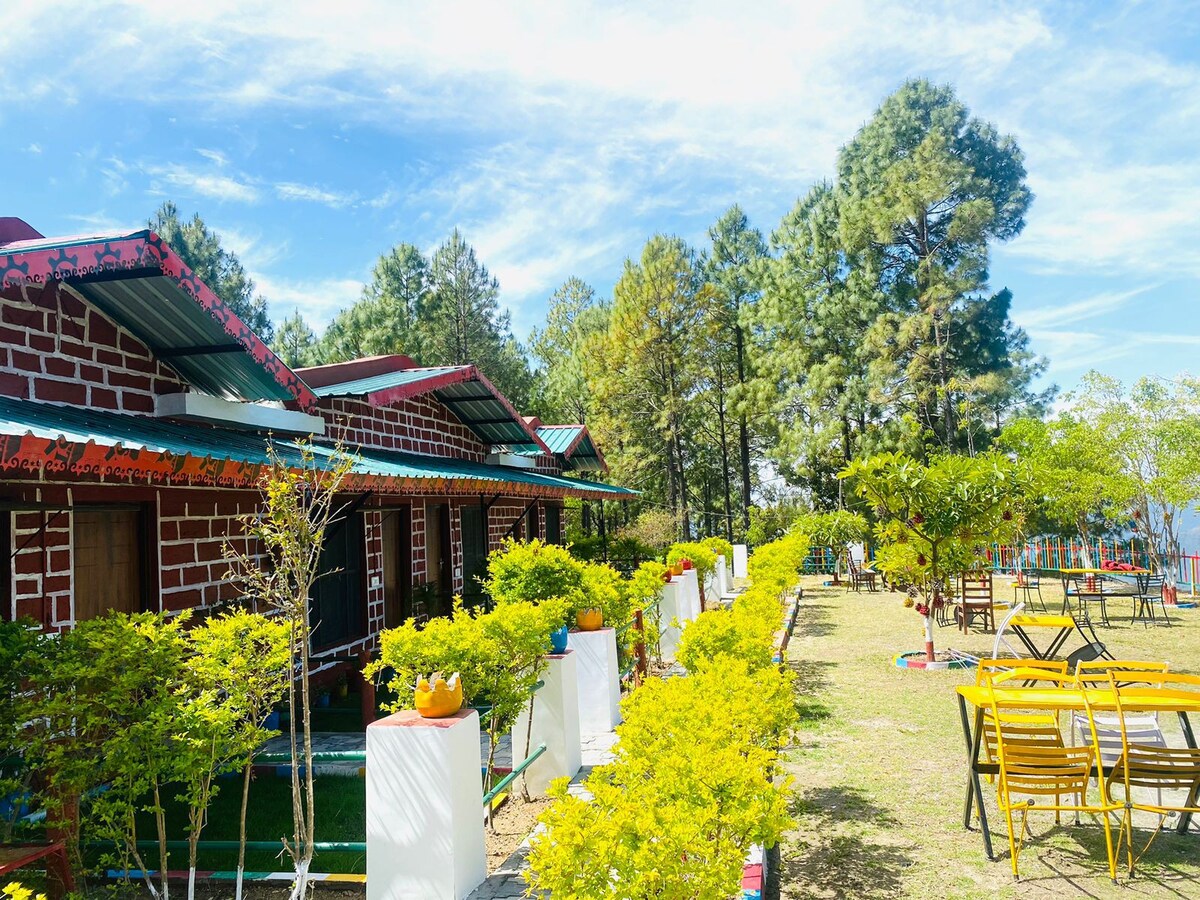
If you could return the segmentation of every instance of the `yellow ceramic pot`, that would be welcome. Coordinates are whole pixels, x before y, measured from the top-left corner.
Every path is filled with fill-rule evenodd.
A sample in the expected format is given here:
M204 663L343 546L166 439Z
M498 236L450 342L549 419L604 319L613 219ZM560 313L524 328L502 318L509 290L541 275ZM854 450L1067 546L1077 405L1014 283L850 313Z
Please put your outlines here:
M590 608L576 611L576 622L578 630L583 631L596 631L603 627L603 613L601 609L597 608Z
M684 568L681 560L675 563L670 567L673 576L680 576L683 574Z
M420 716L426 718L443 718L455 714L462 706L463 698L461 680L456 672L448 682L435 674L432 687L429 680L422 678L417 684L414 695L414 705Z

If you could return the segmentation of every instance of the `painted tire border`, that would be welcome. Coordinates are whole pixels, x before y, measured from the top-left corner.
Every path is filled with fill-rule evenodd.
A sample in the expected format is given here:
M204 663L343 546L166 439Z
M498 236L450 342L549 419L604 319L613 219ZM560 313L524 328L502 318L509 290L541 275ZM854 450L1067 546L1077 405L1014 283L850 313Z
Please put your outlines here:
M964 669L974 667L973 661L965 659L960 659L930 662L923 659L924 651L909 651L895 655L893 661L895 666L903 668L936 671Z

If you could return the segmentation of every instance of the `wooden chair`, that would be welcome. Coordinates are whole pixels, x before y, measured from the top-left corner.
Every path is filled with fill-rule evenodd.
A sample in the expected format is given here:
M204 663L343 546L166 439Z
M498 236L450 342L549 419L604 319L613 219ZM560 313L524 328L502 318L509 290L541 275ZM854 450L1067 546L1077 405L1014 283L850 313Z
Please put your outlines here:
M852 554L848 552L846 556L848 572L847 590L852 589L858 593L865 584L869 593L878 590L877 584L878 574L872 570L860 567L856 562Z
M964 634L969 632L971 621L976 617L982 618L985 631L995 631L996 624L992 573L988 571L962 572L959 581L959 602L955 612L956 619Z

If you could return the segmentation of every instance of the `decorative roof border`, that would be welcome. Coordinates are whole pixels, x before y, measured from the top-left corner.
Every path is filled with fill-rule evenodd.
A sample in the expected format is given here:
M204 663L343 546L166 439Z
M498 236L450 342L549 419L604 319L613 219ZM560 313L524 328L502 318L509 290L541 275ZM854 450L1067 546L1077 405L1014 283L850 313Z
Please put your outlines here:
M144 230L127 235L104 238L71 239L57 246L45 247L53 238L11 243L0 248L0 288L38 287L97 274L150 268L157 269L210 315L232 339L242 346L254 361L304 409L311 412L316 406L317 398L308 385L277 356L182 260L155 232ZM22 244L35 245L28 250L21 251Z

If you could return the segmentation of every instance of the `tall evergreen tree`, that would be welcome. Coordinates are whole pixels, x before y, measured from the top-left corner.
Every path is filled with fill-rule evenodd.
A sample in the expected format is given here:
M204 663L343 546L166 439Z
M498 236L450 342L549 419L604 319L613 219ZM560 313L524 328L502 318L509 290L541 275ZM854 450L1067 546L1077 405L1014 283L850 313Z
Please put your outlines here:
M433 254L430 271L431 290L418 308L417 330L423 355L422 363L428 365L450 365L473 364L521 409L527 401L533 384L523 349L511 334L509 314L498 309L499 283L477 259L475 251L455 228L450 237Z
M594 289L580 279L572 277L555 290L550 299L545 326L532 332L529 343L532 354L539 367L540 385L537 402L539 413L545 421L568 423L586 423L589 418L591 399L583 363L586 343L595 339L606 330L610 311L608 305L597 300Z
M863 253L885 297L887 312L874 322L871 346L875 385L936 444L947 449L966 449L968 429L960 419L963 379L955 364L980 350L972 341L1012 343L998 355L1005 361L989 373L999 377L1006 368L1011 382L1029 384L1022 334L1005 323L976 313L975 307L987 301L989 242L1008 240L1020 234L1032 195L1026 184L1023 156L1013 137L999 134L993 125L973 117L951 88L913 79L885 100L875 115L840 152L838 163L840 237L849 253ZM992 327L986 334L978 329L989 323Z
M313 332L297 308L292 315L284 320L276 331L272 349L289 367L294 368L315 364L317 343Z
M734 205L708 230L712 246L705 273L715 289L715 301L711 307L712 329L710 333L713 343L708 357L712 363L713 383L716 391L715 406L721 425L719 437L724 467L728 470L729 449L726 445L725 417L730 412L730 399L736 406L738 464L740 483L742 528L748 531L752 484L750 405L739 401L752 374L752 356L747 345L745 324L760 293L756 273L758 267L767 254L767 248L761 232L751 226L740 206ZM732 541L732 508L728 478L726 473L722 478L728 527L727 538ZM725 371L732 364L732 372Z
M256 295L254 282L246 272L236 254L222 247L219 235L209 229L197 212L185 223L174 202L166 201L148 221L148 227L162 238L216 295L265 342L270 343L274 335L274 327L267 310L267 301L260 295Z

